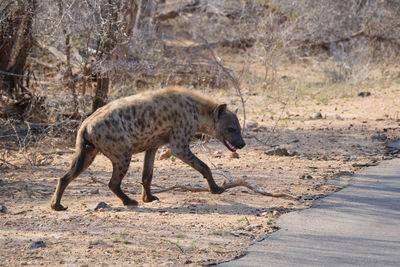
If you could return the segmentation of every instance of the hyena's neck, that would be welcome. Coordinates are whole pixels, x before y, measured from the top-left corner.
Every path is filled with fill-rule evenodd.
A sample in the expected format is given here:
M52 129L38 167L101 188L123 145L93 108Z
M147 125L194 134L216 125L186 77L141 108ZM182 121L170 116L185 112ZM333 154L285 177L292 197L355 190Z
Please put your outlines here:
M198 132L199 132L210 135L210 136L214 136L215 128L215 123L214 121L213 112L216 107L216 105L203 105L199 103L197 103L198 119L199 119Z

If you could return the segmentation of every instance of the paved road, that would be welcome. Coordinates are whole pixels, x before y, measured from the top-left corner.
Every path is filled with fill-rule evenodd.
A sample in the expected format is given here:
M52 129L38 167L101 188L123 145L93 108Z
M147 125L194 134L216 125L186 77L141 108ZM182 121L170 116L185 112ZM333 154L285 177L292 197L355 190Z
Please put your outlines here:
M293 212L282 216L277 223L282 228L263 241L250 246L247 255L240 259L223 264L219 266L333 266L400 266L400 158L383 162L378 166L366 168L350 180L348 187L323 199L317 201L312 208L298 212Z

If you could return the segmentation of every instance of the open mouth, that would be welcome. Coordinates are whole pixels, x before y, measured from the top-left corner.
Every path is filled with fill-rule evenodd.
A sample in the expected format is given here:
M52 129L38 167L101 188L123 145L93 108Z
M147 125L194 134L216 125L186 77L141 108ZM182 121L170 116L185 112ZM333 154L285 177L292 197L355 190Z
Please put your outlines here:
M233 145L228 141L229 140L224 139L223 138L223 142L228 149L233 152L234 152L238 149Z

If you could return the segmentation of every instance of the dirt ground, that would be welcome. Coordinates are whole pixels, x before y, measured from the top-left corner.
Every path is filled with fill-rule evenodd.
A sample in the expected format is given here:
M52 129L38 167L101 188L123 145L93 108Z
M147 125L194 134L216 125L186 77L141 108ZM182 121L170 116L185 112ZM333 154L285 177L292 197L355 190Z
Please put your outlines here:
M246 147L239 151L239 158L232 158L231 153L222 144L212 141L204 145L197 141L193 143L192 149L213 171L217 183L222 184L225 178L222 174L229 173L233 179L243 178L254 184L275 192L285 192L301 197L299 201L285 198L273 198L257 194L243 186L230 189L220 195L175 190L157 194L160 200L152 203L143 203L140 196L141 188L140 184L143 154L133 155L129 172L123 182L123 189L140 202L137 208L125 208L106 186L97 182L93 182L91 178L107 183L111 175L111 165L106 157L99 155L89 169L70 184L61 202L69 207L67 211L57 212L50 210L49 203L58 179L68 168L72 154L71 149L54 145L54 140L43 140L41 155L45 160L43 166L29 166L23 156L16 154L3 156L4 161L0 161L0 204L8 209L0 214L0 266L34 265L71 266L187 266L208 265L243 255L249 245L269 233L277 230L275 223L281 214L295 210L310 207L315 199L339 189L332 181L343 175L349 175L366 166L377 164L381 160L397 157L398 150L387 147L400 136L400 86L390 86L391 89L369 90L370 96L361 97L356 95L322 101L307 99L285 105L270 102L264 94L249 94L247 101L247 122L256 122L257 126L245 131ZM153 189L160 189L179 184L195 187L206 187L206 183L200 174L178 160L159 160L160 152L155 163ZM241 103L221 93L214 97L231 105ZM269 151L277 146L287 149L289 155L274 155ZM111 209L93 210L100 201L110 205ZM45 247L30 248L35 241L42 241Z

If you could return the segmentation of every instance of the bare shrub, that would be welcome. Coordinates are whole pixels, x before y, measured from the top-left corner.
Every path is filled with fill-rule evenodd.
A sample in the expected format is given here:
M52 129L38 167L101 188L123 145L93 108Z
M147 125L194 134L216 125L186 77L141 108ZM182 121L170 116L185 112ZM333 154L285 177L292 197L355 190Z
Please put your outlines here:
M190 87L227 88L234 92L231 82L232 78L243 91L243 104L248 92L263 89L279 91L278 69L284 65L309 60L328 67L323 70L329 83L343 82L352 85L358 85L366 79L373 64L398 57L400 49L400 4L397 0L376 1L370 0L356 0L346 1L324 0L296 1L288 0L218 1L185 0L181 1L132 0L36 1L4 1L0 5L0 25L4 24L13 13L5 7L16 7L15 3L35 3L31 19L32 48L27 56L26 66L17 74L20 82L17 87L30 95L30 99L42 99L23 107L22 114L36 114L35 107L42 107L45 111L44 119L38 119L33 116L19 116L19 120L25 120L34 123L47 123L64 122L63 130L70 133L88 115L111 98L132 94L137 90L152 89L176 84ZM295 90L293 85L285 84L285 90ZM6 109L2 103L2 116L6 117ZM5 46L0 45L0 52L6 51ZM210 53L210 49L215 52L215 59Z

